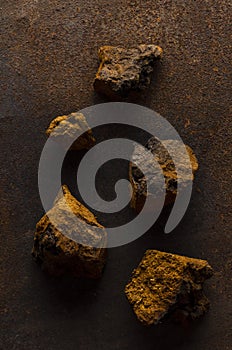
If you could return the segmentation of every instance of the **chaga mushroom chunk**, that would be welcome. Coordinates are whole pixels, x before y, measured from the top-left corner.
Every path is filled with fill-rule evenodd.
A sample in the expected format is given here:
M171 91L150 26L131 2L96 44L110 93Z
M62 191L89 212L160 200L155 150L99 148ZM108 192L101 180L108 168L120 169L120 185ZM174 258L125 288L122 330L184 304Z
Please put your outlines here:
M61 146L70 148L72 150L79 150L88 149L92 147L95 143L95 139L85 117L82 113L72 113L69 115L65 115L56 117L50 124L46 131L47 136L51 137L55 141L61 145ZM81 135L78 137L77 139L77 135Z
M209 302L203 292L203 285L204 281L213 275L213 270L207 261L153 250L147 250L138 267L133 272L130 280L124 289L129 302L132 306L137 318L145 325L157 324L165 316L174 316L182 314L187 318L194 319L199 317L205 313L209 306Z
M40 220L36 226L36 231L34 237L34 242L32 254L36 262L42 266L42 268L50 274L58 276L64 274L72 275L78 277L97 278L101 277L102 271L106 261L106 253L107 233L103 226L98 223L94 215L71 195L67 186L63 186L61 191L55 201L53 206Z
M174 202L177 194L177 181L179 194L183 191L189 183L193 181L194 175L198 168L198 163L195 155L189 146L185 145L189 158L192 172L189 172L189 165L182 158L182 154L180 151L180 141L176 140L163 140L161 144L158 139L152 136L148 141L145 147L154 155L154 163L151 159L147 159L145 154L141 152L141 147L135 146L129 167L129 178L133 189L131 203L131 207L135 209L138 213L142 209L148 195L150 195L156 198L157 206L159 209L160 198L162 195L158 185L160 182L159 178L160 172L156 173L153 169L153 164L158 162L162 170L165 183L165 189L166 195L164 204L167 205ZM146 175L149 179L150 183L150 188L155 191L149 193L147 190L145 175L141 172L135 164L139 161L143 163L143 167L146 171ZM166 148L172 148L175 152L175 159L177 159L179 169L181 169L181 174L177 174L174 162L171 157ZM150 208L152 212L155 208Z
M100 47L98 54L100 62L100 65L94 81L94 89L98 92L113 98L116 96L126 97L130 91L140 91L148 87L150 83L155 61L160 58L162 54L162 50L159 46L142 44L137 47L128 49L120 47L110 46L106 46Z

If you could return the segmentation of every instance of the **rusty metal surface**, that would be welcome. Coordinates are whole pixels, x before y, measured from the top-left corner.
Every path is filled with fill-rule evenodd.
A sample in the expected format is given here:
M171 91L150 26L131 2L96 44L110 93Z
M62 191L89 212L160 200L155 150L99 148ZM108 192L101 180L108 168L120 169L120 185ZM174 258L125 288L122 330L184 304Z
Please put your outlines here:
M1 21L0 65L1 71L0 139L0 194L1 221L0 270L0 349L76 349L81 350L114 349L181 349L185 350L230 349L232 340L231 307L231 268L232 264L231 229L232 222L231 215L231 133L232 127L229 113L230 93L230 22L231 4L229 0L215 1L154 1L92 0L86 1L22 1L0 1ZM98 65L97 48L105 44L133 46L142 43L156 43L164 49L164 59L157 69L149 92L142 95L136 102L154 109L169 120L185 141L194 149L200 164L190 205L184 219L171 235L163 235L162 230L162 218L148 233L138 240L124 247L111 249L104 275L100 281L94 283L74 281L63 279L59 281L46 277L32 261L30 253L35 225L43 213L37 186L37 170L40 154L46 139L44 131L53 117L80 109L93 104L107 101L93 93L92 82ZM155 327L145 328L137 321L122 291L132 271L147 248L154 248L208 260L217 273L207 284L206 293L211 301L211 308L208 314L196 323L183 326L165 323Z

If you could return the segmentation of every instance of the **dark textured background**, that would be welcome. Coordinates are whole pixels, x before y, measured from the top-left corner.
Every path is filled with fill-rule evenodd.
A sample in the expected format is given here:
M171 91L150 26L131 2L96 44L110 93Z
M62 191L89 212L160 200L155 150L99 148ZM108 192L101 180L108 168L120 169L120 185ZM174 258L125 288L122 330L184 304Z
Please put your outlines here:
M231 242L231 162L231 118L229 109L230 85L230 22L231 4L229 0L130 1L116 0L63 1L49 0L0 0L1 30L0 56L1 60L0 155L1 226L0 265L0 348L5 350L22 349L76 349L80 350L181 349L186 350L231 349L232 338L231 267L232 263ZM171 235L163 235L163 218L146 235L129 245L110 250L107 265L102 279L97 282L54 280L44 275L32 260L30 255L35 225L43 213L37 186L37 170L40 154L46 139L44 132L51 119L58 115L68 113L106 100L97 96L92 90L92 82L98 65L97 48L105 44L132 46L140 43L158 43L164 50L164 59L158 66L150 89L136 102L154 109L169 120L181 135L184 141L194 149L200 164L190 205L182 222ZM123 293L123 289L133 269L138 263L147 247L207 259L216 271L214 277L206 284L206 293L212 302L210 312L198 322L181 326L163 323L156 327L144 328L136 319Z

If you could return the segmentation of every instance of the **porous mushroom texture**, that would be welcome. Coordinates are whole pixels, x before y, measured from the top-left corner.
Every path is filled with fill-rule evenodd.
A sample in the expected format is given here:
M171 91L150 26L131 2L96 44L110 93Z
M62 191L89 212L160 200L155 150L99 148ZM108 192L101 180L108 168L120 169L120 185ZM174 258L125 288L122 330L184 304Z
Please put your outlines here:
M161 199L162 193L159 187L160 181L160 174L162 170L164 181L164 187L161 188L166 192L165 205L167 205L174 202L178 191L180 195L188 185L191 185L194 179L194 175L198 168L198 164L197 159L192 150L189 146L185 145L189 161L186 162L186 158L183 158L183 148L179 145L183 146L179 140L163 140L160 142L156 137L151 137L145 146L147 150L150 150L154 158L146 157L146 153L141 148L135 145L131 160L129 167L129 178L133 189L131 203L131 207L138 211L142 209L148 195L153 196L158 208ZM176 167L172 158L166 149L172 149L175 153L175 160L178 165L179 172L176 171ZM142 163L145 170L143 174L136 164L139 162ZM161 169L154 170L153 164L158 163ZM147 191L147 179L149 179L150 187L150 192ZM149 208L150 211L156 208Z
M69 149L74 150L79 150L88 149L92 147L95 143L95 139L85 117L82 113L72 113L69 115L65 115L56 117L50 124L46 131L46 134L62 146Z
M49 274L56 275L68 274L78 277L85 277L96 278L100 277L106 260L106 255L107 233L103 226L98 223L95 216L83 205L72 196L67 186L64 185L58 195L53 206L40 220L36 226L36 231L34 237L34 243L32 253L34 258Z
M182 312L187 317L194 319L204 314L209 306L209 302L203 292L203 282L213 275L213 270L207 261L153 250L148 250L137 268L133 272L130 280L125 289L126 295L138 319L145 325L157 324L163 317L169 314L172 315Z
M130 91L141 91L149 86L151 79L151 74L153 70L155 61L161 57L162 53L162 49L158 46L150 44L150 45L142 44L135 48L127 48L112 46L101 46L98 52L100 63L94 82L94 87L97 92L102 93L110 97L119 96L126 97Z

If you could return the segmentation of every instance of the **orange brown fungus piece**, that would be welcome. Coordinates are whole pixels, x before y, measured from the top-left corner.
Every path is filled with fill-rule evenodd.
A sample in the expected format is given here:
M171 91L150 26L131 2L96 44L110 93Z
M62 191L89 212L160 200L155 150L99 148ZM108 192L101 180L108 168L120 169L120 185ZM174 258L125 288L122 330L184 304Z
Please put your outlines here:
M83 205L72 196L67 186L63 185L62 189L55 201L53 206L40 220L36 226L36 231L34 237L34 242L32 254L36 262L40 264L42 268L52 275L59 275L66 274L78 277L99 278L101 274L106 261L106 251L107 233L103 226L98 223L95 216Z
M65 115L56 117L50 124L46 132L47 136L51 137L55 141L65 147L71 143L70 148L72 150L79 150L88 149L92 147L96 142L91 130L86 120L85 116L81 113L72 113L69 115ZM80 135L77 139L76 135Z
M150 45L142 44L134 48L127 48L112 46L103 46L99 48L98 53L100 63L94 82L94 89L98 92L113 98L118 96L125 97L132 91L141 91L148 87L151 81L151 75L153 71L155 62L156 60L161 58L162 54L162 49L158 46L150 44Z
M204 281L212 276L213 270L207 261L153 250L147 250L138 267L133 272L130 280L125 289L126 295L137 317L143 324L148 325L157 324L165 315L173 315L181 313L186 317L193 319L197 318L205 313L209 306L209 302L203 292L203 285Z

